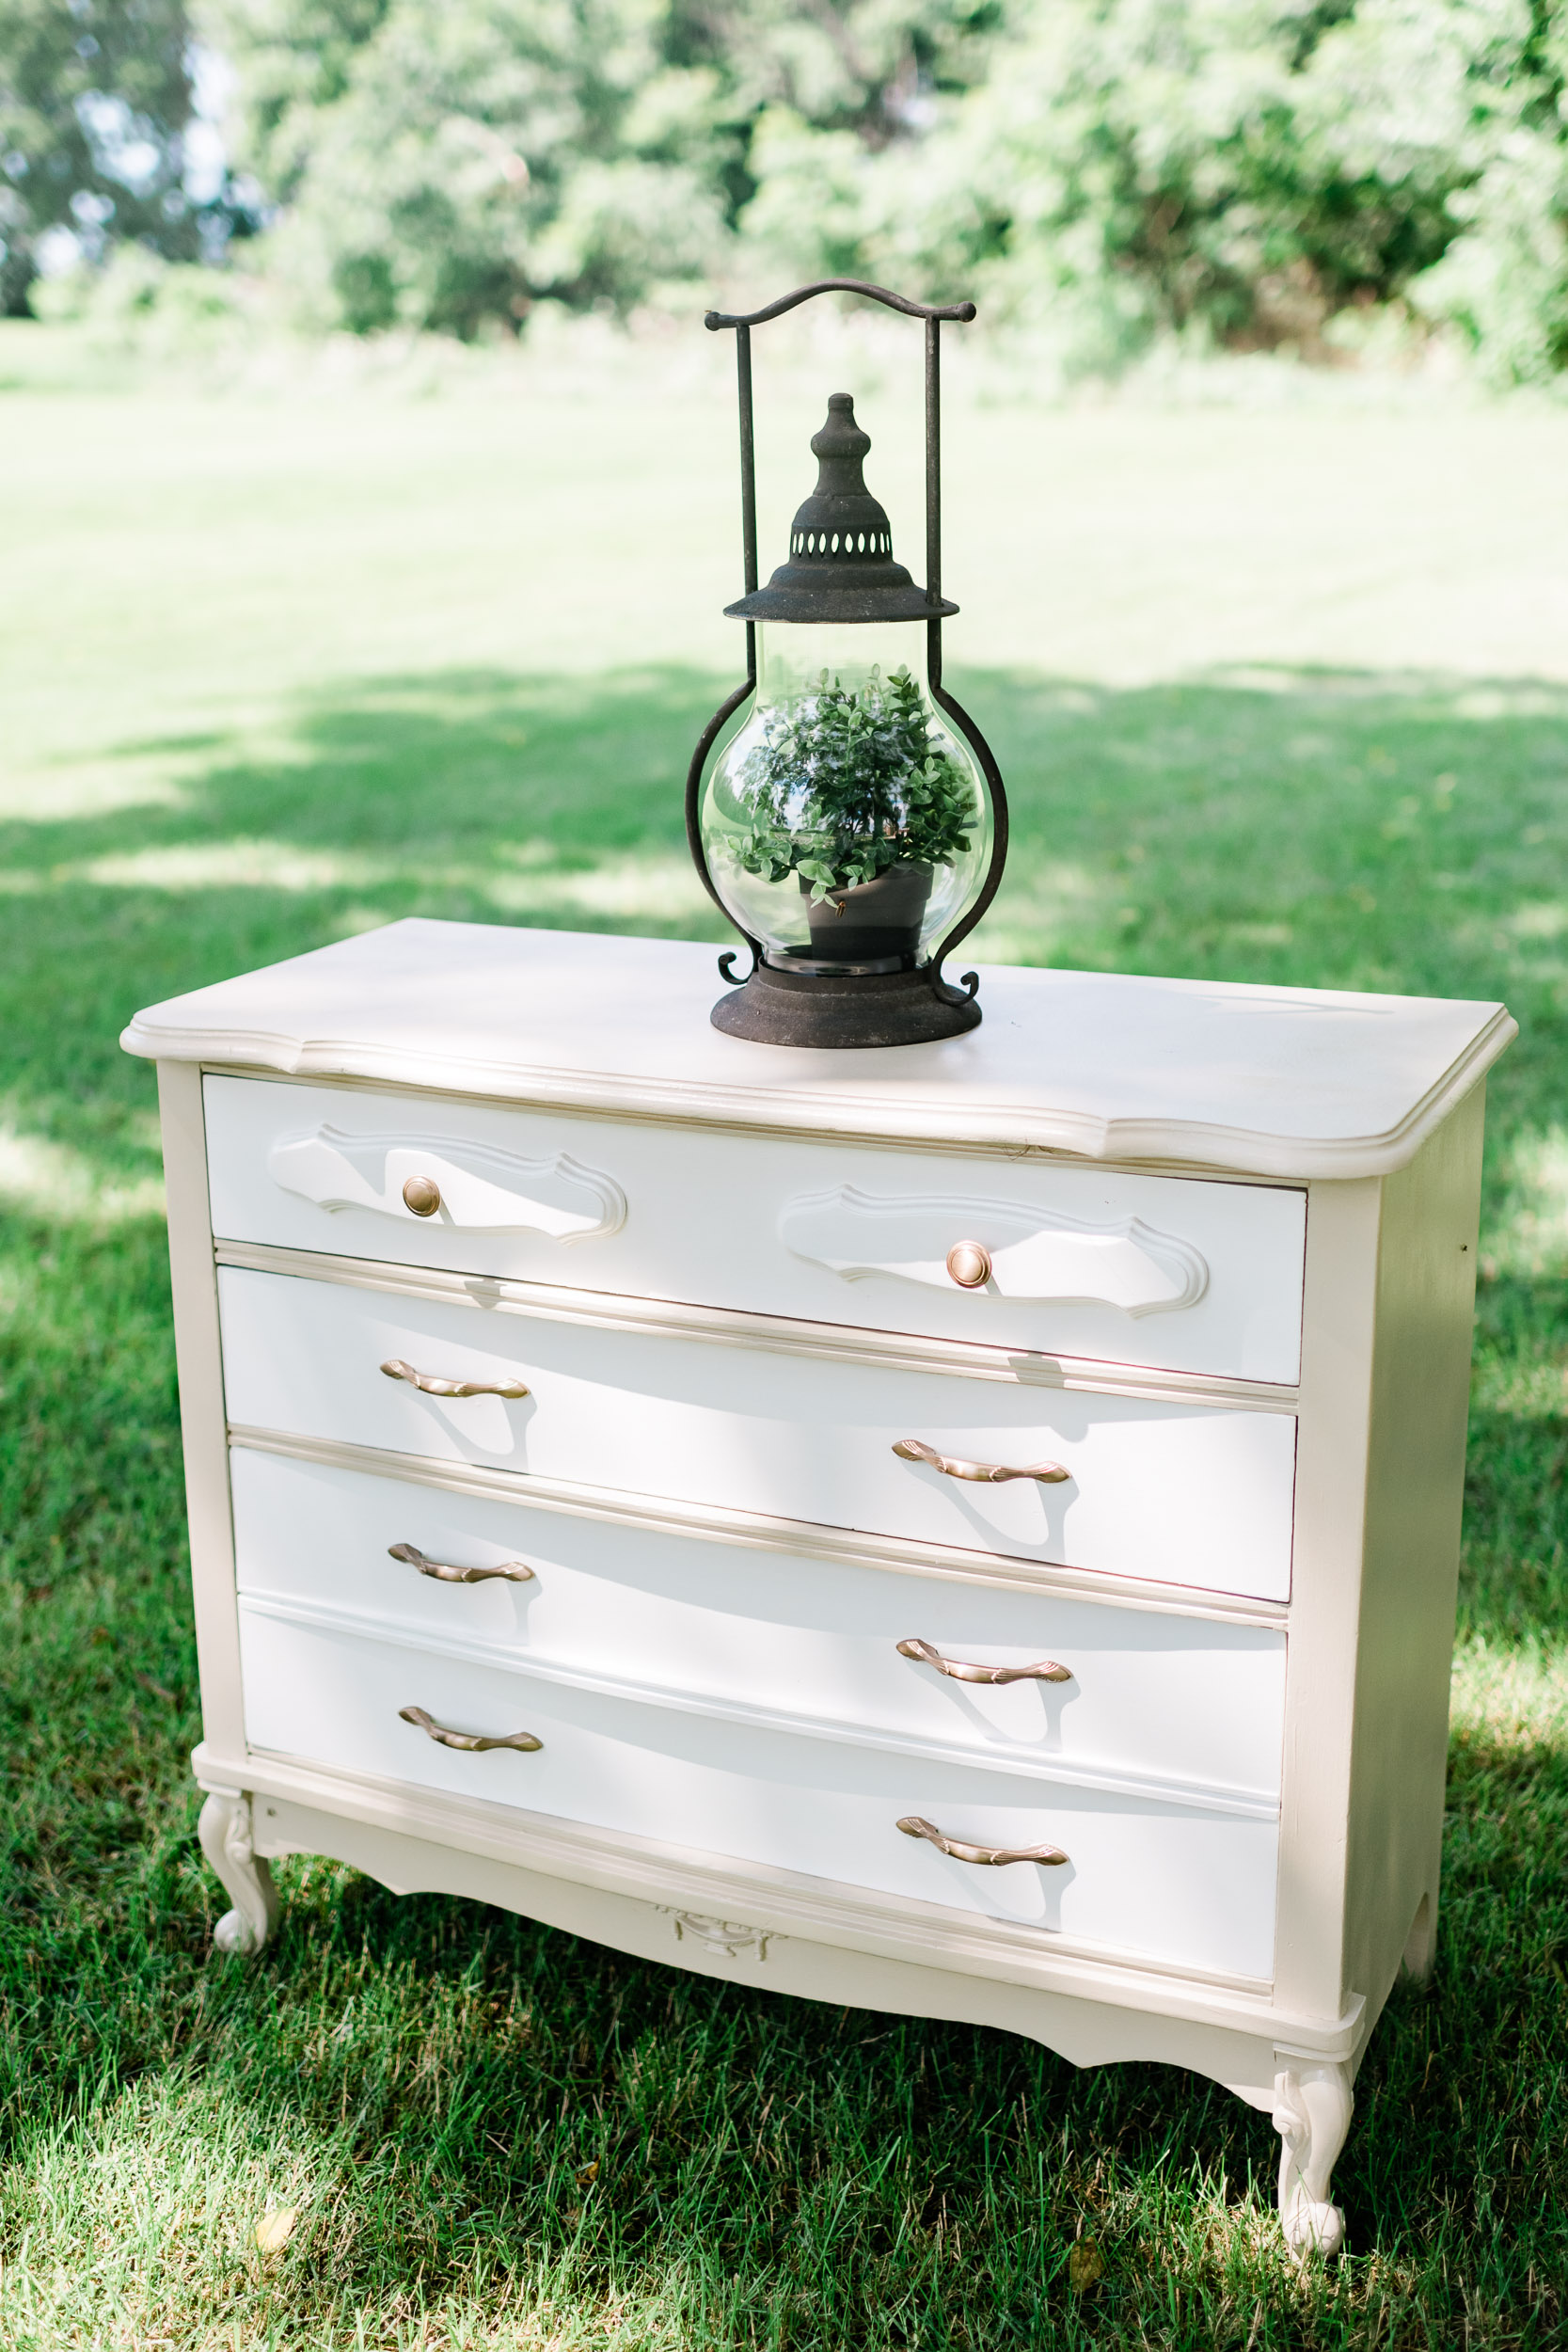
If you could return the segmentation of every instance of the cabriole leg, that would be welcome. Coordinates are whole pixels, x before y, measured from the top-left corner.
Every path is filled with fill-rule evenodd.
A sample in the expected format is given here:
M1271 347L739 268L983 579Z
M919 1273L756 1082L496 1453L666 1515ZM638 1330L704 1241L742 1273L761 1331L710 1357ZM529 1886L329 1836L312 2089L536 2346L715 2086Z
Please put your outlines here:
M1315 2248L1326 2255L1340 2252L1344 2242L1343 2213L1330 2201L1330 2175L1348 2132L1354 2104L1348 2069L1343 2065L1304 2065L1275 2074L1273 2122L1282 2140L1278 2208L1287 2243L1298 2253Z
M214 1791L208 1795L199 1817L198 1833L204 1854L233 1900L234 1907L221 1917L214 1931L214 1945L223 1951L252 1952L261 1948L277 1924L280 1905L266 1859L254 1855L250 1796L237 1791Z

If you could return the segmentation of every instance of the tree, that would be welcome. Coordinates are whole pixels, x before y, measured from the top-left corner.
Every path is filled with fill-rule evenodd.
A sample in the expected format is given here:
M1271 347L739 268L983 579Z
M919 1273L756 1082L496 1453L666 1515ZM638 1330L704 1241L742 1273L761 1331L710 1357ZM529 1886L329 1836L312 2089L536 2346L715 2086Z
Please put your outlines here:
M928 295L976 294L989 315L1045 325L1069 368L1113 370L1162 334L1325 357L1353 336L1355 313L1394 310L1461 331L1498 380L1545 379L1568 367L1568 0L187 0L239 76L235 153L277 215L271 258L318 323L364 332L399 325L470 336L497 324L517 331L541 299L624 314L658 287L731 273L877 278ZM130 236L176 260L196 254L238 218L232 189L195 206L182 181L190 33L182 0L0 0L0 297L17 306L47 230L69 226L93 257Z
M272 249L320 323L366 331L400 324L471 336L489 319L516 327L540 297L626 309L655 279L700 270L722 230L722 203L716 175L712 75L671 65L660 51L658 11L627 0L274 0L266 10L235 0L220 21L242 79L241 156L285 212Z
M864 0L799 6L789 0L218 0L218 36L239 68L242 94L241 158L285 213L273 250L320 320L363 330L402 324L472 335L489 320L517 326L541 298L624 312L657 283L700 278L721 260L758 184L750 155L758 121L783 107L818 132L879 150L914 133L933 73L957 56L996 0Z
M936 95L927 136L916 151L815 136L807 124L779 117L762 123L752 155L761 187L745 221L805 270L882 277L929 291L981 293L990 310L1047 323L1075 365L1113 369L1162 332L1196 333L1221 344L1326 353L1347 312L1402 302L1415 315L1458 323L1498 377L1543 376L1568 363L1568 9L1560 0L1010 0L986 77L964 93Z
M5 0L0 20L0 306L12 315L24 310L40 239L52 230L69 230L95 256L114 238L137 237L171 258L192 258L201 249L201 208L189 202L182 186L182 135L191 114L190 26L183 0Z

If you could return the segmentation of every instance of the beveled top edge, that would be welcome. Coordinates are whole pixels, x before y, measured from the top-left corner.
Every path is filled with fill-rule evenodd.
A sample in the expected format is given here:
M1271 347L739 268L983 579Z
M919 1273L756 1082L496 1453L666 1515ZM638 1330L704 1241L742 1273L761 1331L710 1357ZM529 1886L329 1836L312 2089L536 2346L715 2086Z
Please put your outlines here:
M687 943L407 919L138 1012L120 1041L132 1054L309 1078L350 1077L509 1102L852 1140L920 1142L1305 1180L1383 1176L1404 1166L1518 1033L1503 1005L1008 966L981 971L982 1027L943 1044L837 1054L760 1046L722 1037L706 1019L717 989L711 947Z

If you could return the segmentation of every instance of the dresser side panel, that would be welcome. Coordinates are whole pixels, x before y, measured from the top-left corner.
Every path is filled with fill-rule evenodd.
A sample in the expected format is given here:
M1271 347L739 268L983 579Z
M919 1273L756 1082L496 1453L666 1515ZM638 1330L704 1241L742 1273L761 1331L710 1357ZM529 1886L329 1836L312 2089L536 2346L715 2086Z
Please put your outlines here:
M1365 1996L1373 2016L1386 1996L1423 1899L1430 1929L1437 1905L1472 1337L1484 1096L1479 1085L1404 1171L1386 1180L1378 1278L1378 1324L1372 1389L1371 1454L1361 1629L1357 1652L1345 1958L1346 1981Z
M1335 2017L1341 2008L1354 1668L1365 1534L1381 1181L1315 1183L1309 1194L1295 1507L1295 1539L1288 1645L1275 1985L1279 2005L1299 2014Z
M164 1061L157 1066L166 1190L171 1281L199 1676L205 1737L229 1754L242 1750L244 1739L231 1508L216 1278L209 1214L201 1075L195 1065Z

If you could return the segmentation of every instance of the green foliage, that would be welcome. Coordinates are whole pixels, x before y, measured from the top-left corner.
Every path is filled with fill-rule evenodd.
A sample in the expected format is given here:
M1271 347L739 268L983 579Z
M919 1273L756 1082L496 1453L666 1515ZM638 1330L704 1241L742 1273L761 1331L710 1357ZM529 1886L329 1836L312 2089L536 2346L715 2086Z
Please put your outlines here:
M472 336L489 324L516 328L540 299L623 312L666 283L702 278L732 257L735 229L757 184L749 158L755 123L772 107L787 105L816 129L879 149L898 135L931 59L958 56L974 38L959 0L866 0L805 15L784 0L736 0L705 8L671 0L214 0L214 35L235 59L241 78L240 159L286 212L272 250L316 320L363 332L402 324Z
M135 354L146 360L179 360L231 345L245 330L246 282L232 273L193 263L170 262L139 243L119 245L101 267L82 266L34 281L29 297L32 313L44 322L81 326L89 348L106 354Z
M671 62L664 14L635 0L280 0L264 15L234 0L221 28L242 73L244 162L288 210L273 242L276 259L318 321L361 332L400 325L472 336L490 321L515 328L541 297L624 310L660 280L697 275L716 254L723 227L713 72Z
M1346 313L1400 300L1423 320L1458 322L1498 377L1544 374L1561 363L1568 313L1568 153L1562 95L1568 16L1561 0L1332 0L1288 8L1267 0L1012 0L985 81L964 95L939 99L923 142L878 155L840 140L823 155L800 124L774 118L759 129L760 194L748 224L799 268L885 276L948 296L961 284L1007 315L1049 327L1072 367L1112 369L1164 330L1241 347L1285 346L1326 358Z
M929 739L930 713L918 683L903 666L883 681L874 667L865 685L850 691L824 670L811 691L767 711L759 739L744 759L737 794L751 820L746 833L724 835L724 847L743 870L779 882L795 871L812 884L811 902L820 905L832 892L864 883L900 864L947 865L969 850L969 832L978 814L972 781L943 744Z
M187 55L193 34L185 0L6 0L0 11L0 310L11 315L24 311L39 239L51 229L68 229L94 251L114 238L136 238L174 259L194 259L199 248L199 212L182 192L181 135L192 112Z
M874 278L932 294L976 291L990 314L1045 328L1068 369L1114 370L1164 332L1331 358L1367 310L1398 304L1415 323L1454 325L1499 381L1550 376L1568 356L1568 137L1563 100L1568 0L862 0L804 13L783 0L736 0L701 11L670 0L559 0L524 11L498 0L277 0L269 17L231 0L229 31L246 91L249 164L289 212L277 253L320 318L364 331L400 322L473 334L488 320L517 325L540 297L626 311L658 285L732 271Z
M1442 259L1410 289L1413 301L1429 315L1452 321L1478 352L1485 374L1496 383L1546 382L1568 366L1568 139L1562 128L1568 110L1561 76L1568 47L1568 23L1558 24L1550 77L1543 75L1540 99L1511 136L1497 141L1472 183L1450 196L1449 206L1459 230Z
M1162 335L1332 359L1363 341L1366 314L1392 310L1409 332L1451 328L1497 382L1549 380L1568 362L1568 0L202 0L200 31L238 70L235 158L277 213L271 259L307 320L322 326L515 332L541 299L615 312L717 276L853 275L940 296L972 291L991 316L1042 331L1067 371L1113 372ZM13 0L0 14L0 298L19 307L44 229L70 225L97 258L128 238L189 261L204 223L181 188L180 131L189 113L186 0ZM207 231L236 218L232 192L205 209Z

